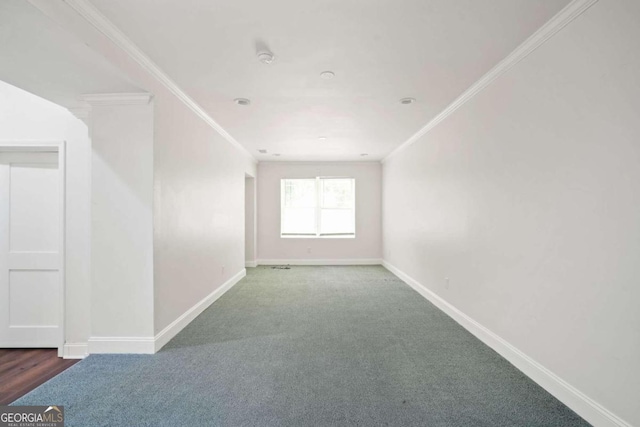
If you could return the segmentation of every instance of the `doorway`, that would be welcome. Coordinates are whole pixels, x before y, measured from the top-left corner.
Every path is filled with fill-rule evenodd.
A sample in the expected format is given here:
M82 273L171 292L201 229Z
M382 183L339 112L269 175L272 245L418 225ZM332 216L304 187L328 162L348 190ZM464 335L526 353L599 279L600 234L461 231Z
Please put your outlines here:
M256 250L256 195L255 178L245 173L245 267L257 267Z
M0 348L57 348L61 358L64 341L64 143L0 143Z

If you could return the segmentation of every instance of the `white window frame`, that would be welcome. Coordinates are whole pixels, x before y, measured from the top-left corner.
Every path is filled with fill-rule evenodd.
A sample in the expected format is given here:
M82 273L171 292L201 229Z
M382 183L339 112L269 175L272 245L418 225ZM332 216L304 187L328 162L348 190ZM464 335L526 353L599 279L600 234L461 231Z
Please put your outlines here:
M323 177L300 178L282 178L280 185L281 200L280 221L281 225L280 232L280 238L305 238L309 239L326 238L355 238L357 226L356 223L356 182L355 178L338 176L332 177L322 176ZM315 211L315 224L316 234L283 234L283 211L285 207L285 181L290 180L298 180L296 179L304 180L315 179L316 202ZM321 226L322 198L322 181L331 179L347 179L351 180L352 184L353 197L352 206L348 208L330 208L333 209L338 209L351 210L353 215L354 233L320 234Z

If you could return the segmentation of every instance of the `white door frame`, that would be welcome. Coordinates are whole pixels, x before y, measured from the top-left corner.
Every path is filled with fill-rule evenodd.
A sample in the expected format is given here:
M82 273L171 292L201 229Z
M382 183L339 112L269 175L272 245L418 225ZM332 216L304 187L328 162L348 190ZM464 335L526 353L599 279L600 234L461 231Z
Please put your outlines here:
M59 252L60 256L59 277L59 287L60 291L59 302L59 319L60 331L58 351L58 357L63 357L63 353L65 341L65 302L66 298L65 279L65 263L66 259L65 250L66 237L65 216L66 197L65 193L66 185L65 181L66 173L66 141L13 140L0 140L0 151L5 152L57 152L58 156L59 220Z
M252 256L252 260L245 260L245 267L256 267L258 262L257 255L257 238L258 234L257 229L257 180L255 176L249 173L245 172L244 176L245 178L244 184L245 204L245 217L246 215L246 187L247 179L252 180L253 189L253 193L251 196L251 203L253 218L253 222L252 226L253 230L252 241L253 247ZM246 232L246 217L245 219L245 234ZM246 235L245 237L245 247L246 245ZM245 255L246 253L246 247L245 249Z

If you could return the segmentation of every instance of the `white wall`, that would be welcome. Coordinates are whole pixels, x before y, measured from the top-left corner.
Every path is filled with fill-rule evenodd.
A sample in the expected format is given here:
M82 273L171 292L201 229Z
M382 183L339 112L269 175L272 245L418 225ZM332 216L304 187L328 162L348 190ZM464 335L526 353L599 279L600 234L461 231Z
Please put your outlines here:
M230 144L168 91L158 85L154 88L155 120L154 165L155 169L154 226L155 327L155 332L159 332L193 306L233 277L244 270L245 247L244 234L245 172L255 176L255 165L249 157Z
M256 175L256 166L249 154L230 143L177 97L183 95L175 88L169 89L160 81L169 79L164 75L158 76L158 69L140 66L147 61L138 61L80 15L71 11L68 5L55 2L37 2L36 6L114 65L136 86L152 94L154 106L153 123L153 266L154 288L153 296L154 330L157 334L176 321L191 308L231 279L244 271L244 174ZM173 333L164 333L164 338L170 337Z
M373 260L381 258L381 165L377 162L345 162L323 163L288 162L261 162L258 166L258 256L259 260L333 260L348 259ZM286 178L314 178L318 176L342 176L356 178L356 237L343 239L329 238L280 238L280 180Z
M91 113L92 162L91 197L92 206L91 253L92 257L91 272L91 331L90 352L121 352L120 348L113 348L110 338L125 338L153 337L153 188L154 112L152 104L142 105L117 105L93 106Z
M637 306L640 299L640 142L640 55L640 2L633 0L601 1L420 139L384 163L383 205L384 259L410 276L607 409L633 425L640 425L640 311Z
M65 284L66 288L65 339L67 343L85 343L89 337L90 253L89 231L90 227L90 143L86 125L75 117L65 109L41 98L0 81L0 140L18 142L27 140L66 141L66 235Z
M230 144L161 85L142 72L138 77L147 80L148 86L155 90L153 105L93 105L90 116L93 150L92 157L86 126L64 109L41 99L35 99L54 109L53 118L40 117L36 108L29 104L21 111L18 101L7 97L6 108L11 114L3 114L2 138L78 139L78 145L68 148L69 162L68 240L80 242L68 248L67 258L76 264L67 265L68 291L74 294L67 307L69 341L84 344L90 336L90 352L148 352L153 350L153 337L208 295L244 270L245 258L244 186L245 174L256 175L256 167L249 157ZM64 132L77 132L77 126L83 138ZM88 210L90 193L92 209Z
M252 264L256 262L256 237L255 233L256 225L256 193L255 178L251 177L246 177L245 180L245 263Z

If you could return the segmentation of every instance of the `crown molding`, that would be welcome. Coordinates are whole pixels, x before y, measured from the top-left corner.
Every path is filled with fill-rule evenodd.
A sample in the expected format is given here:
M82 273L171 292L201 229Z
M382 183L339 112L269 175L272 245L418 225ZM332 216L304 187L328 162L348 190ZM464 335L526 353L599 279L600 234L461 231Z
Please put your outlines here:
M116 26L109 20L94 6L88 0L64 0L64 2L110 40L118 47L124 51L144 69L180 100L198 116L202 119L228 142L250 158L254 163L258 163L254 156L243 146L236 140L184 91L156 64L138 47Z
M89 106L81 106L77 107L72 107L68 108L68 111L72 113L75 117L82 120L85 119L89 118L91 113L91 107Z
M383 164L392 157L402 151L425 135L459 108L507 71L529 55L553 36L597 2L599 0L574 0L548 21L514 50L471 86L441 112L433 118L417 132L381 160Z
M79 100L87 103L92 106L130 105L148 105L152 98L152 95L148 93L100 93L98 94L87 94L79 96Z
M91 106L84 105L80 106L67 108L67 110L77 118L84 122L88 127L90 123L91 110Z

